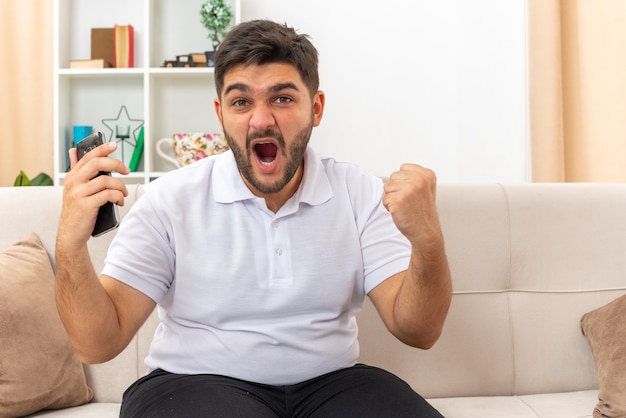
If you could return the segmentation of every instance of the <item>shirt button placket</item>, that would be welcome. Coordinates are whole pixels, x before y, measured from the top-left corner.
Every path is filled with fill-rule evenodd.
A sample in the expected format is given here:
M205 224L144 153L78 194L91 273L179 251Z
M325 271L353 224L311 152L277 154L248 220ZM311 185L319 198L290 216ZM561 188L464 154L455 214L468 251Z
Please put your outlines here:
M273 263L274 267L272 283L272 286L283 287L291 285L292 275L289 258L285 252L285 249L288 248L288 236L285 235L286 231L283 230L281 222L274 220L271 224L272 242L272 246L275 259Z

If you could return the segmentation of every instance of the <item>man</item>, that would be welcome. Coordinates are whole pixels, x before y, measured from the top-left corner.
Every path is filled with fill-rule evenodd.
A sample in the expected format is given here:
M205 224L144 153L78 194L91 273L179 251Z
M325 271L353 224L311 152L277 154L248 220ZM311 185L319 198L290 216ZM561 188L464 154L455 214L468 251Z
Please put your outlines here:
M129 172L122 162L108 157L116 144L104 144L77 162L74 149L69 152L73 170L66 176L63 207L57 242L57 304L73 345L83 362L95 363L109 360L122 351L157 304L161 321L146 361L149 372L124 393L121 417L435 417L441 416L402 380L380 369L359 364L356 319L367 293L390 331L408 345L428 349L440 336L451 298L451 282L435 205L436 177L430 170L411 164L404 165L384 184L352 165L319 156L307 145L313 128L321 123L325 102L324 93L318 89L317 52L306 37L285 26L262 20L243 23L232 29L215 55L216 111L231 150L170 173L145 187L145 193L125 218L109 250L102 275L98 278L89 259L87 244L99 206L107 201L123 204L126 188L119 178L95 175L100 171Z

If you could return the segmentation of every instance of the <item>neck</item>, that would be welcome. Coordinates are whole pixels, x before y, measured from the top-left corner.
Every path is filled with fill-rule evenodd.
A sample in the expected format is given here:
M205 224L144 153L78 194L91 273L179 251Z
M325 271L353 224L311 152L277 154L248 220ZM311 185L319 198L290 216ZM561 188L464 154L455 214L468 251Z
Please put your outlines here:
M304 162L299 167L294 175L291 179L280 191L273 193L263 193L250 184L243 178L247 186L255 196L263 198L265 200L267 208L274 213L277 213L280 209L295 193L300 185L303 177L304 167Z

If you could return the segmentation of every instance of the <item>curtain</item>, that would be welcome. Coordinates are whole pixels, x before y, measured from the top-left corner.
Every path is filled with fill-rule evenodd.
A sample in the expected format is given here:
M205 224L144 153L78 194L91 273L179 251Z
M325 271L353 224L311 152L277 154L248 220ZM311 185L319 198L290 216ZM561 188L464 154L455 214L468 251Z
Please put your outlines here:
M21 169L31 178L43 171L53 177L53 14L53 2L49 0L0 0L0 51L2 55L2 64L0 68L0 186L12 186L15 178Z
M626 0L529 0L529 84L532 161L533 181L542 182L626 182Z

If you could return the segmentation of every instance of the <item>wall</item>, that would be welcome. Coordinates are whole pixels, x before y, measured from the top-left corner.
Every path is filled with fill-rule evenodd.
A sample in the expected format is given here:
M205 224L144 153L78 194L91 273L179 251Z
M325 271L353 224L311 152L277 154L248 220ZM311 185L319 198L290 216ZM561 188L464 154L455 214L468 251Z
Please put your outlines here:
M529 168L527 94L527 0L416 0L409 2L402 0L315 0L242 0L241 20L265 18L287 23L310 36L320 53L321 89L326 92L327 107L322 125L314 131L312 144L320 152L357 163L373 174L386 177L403 162L415 162L435 169L441 182L524 182L530 179Z
M327 97L327 109L322 125L314 132L313 145L321 152L358 163L373 174L386 176L405 161L416 162L435 169L441 182L520 182L529 180L529 152L528 147L526 21L527 0L414 0L410 2L402 0L373 1L369 0L242 0L242 19L267 18L286 22L309 34L320 52L320 66L322 85ZM28 128L11 128L3 122L2 154L15 161L14 147L20 132L29 131L28 151L36 142L46 163L36 163L26 155L21 163L8 165L8 159L1 165L9 171L0 179L3 186L12 181L18 168L25 168L32 177L40 170L52 171L52 134L32 132L45 126L44 132L51 132L51 111L45 111L39 116L29 115ZM24 100L29 98L48 106L52 103L50 79L47 90L23 97L18 102L32 109ZM51 48L21 48L21 50L44 51L48 61ZM15 115L15 107L4 101L8 108L2 113ZM45 20L51 27L51 10L45 9ZM3 72L3 80L14 80ZM29 70L43 67L30 65Z

